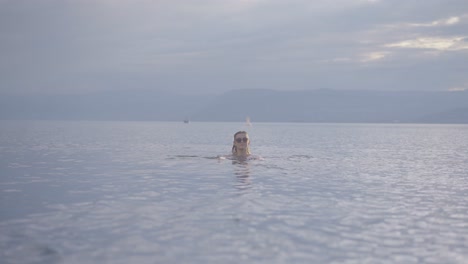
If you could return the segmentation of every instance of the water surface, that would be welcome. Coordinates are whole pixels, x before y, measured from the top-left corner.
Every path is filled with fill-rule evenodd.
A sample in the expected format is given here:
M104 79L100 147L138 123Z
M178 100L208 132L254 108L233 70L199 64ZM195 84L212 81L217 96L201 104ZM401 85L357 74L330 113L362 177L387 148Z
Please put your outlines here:
M256 123L248 127L243 124L228 123L96 122L0 121L0 246L2 263L238 263L243 260L252 263L467 263L468 256L468 125L338 124L290 124ZM252 143L252 152L264 159L246 161L220 160L215 157L230 153L233 134L239 130L248 130Z

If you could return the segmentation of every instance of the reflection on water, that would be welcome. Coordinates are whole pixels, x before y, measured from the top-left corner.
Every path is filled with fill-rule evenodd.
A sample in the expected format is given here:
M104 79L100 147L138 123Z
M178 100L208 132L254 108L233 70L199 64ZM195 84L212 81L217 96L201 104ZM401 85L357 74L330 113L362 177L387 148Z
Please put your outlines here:
M234 186L240 190L245 190L250 188L251 186L250 165L248 160L244 158L237 158L232 160L232 163L234 172L233 172L236 177L238 183Z
M40 122L33 125L4 123L0 127L0 258L3 263L323 263L465 263L468 258L467 232L468 214L467 176L468 166L468 126L415 126L279 124L258 124L248 133L256 138L253 148L265 160L221 159L215 156L230 148L232 132L239 130L232 124L220 124L120 123Z

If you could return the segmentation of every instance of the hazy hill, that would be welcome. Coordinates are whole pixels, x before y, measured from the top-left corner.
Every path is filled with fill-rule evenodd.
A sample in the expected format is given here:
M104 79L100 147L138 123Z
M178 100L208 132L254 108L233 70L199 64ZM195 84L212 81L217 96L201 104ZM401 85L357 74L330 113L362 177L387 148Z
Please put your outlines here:
M44 119L61 120L65 119L80 120L151 120L166 121L181 120L199 109L200 105L204 105L211 99L205 96L190 96L177 94L165 91L130 91L102 92L89 94L69 95L40 95L18 96L4 96L0 97L0 119Z
M465 108L457 108L446 111L431 114L418 119L418 122L425 123L448 123L446 124L453 123L463 123L468 124L468 107L463 107Z
M295 91L283 91L246 89L244 90L233 90L220 95L183 95L165 91L130 91L110 92L76 95L58 95L0 96L0 119L43 119L104 120L138 120L181 121L187 117L194 121L232 121L243 122L248 115L254 122L385 122L448 123L468 123L468 92L397 92L325 90Z
M300 91L246 90L235 90L221 96L195 114L193 118L206 121L242 121L246 116L250 116L253 121L278 122L399 122L412 122L445 123L449 120L454 123L468 123L466 116L468 109L468 92L396 92L356 91L324 90Z

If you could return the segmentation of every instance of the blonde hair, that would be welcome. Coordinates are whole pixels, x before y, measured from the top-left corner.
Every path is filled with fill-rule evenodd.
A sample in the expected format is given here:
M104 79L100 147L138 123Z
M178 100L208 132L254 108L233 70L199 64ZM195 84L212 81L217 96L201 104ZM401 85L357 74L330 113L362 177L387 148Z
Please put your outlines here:
M247 135L249 134L245 131L239 131L234 134L234 142L235 140L237 135L239 134L243 134ZM237 153L237 148L233 142L232 150L232 154L236 155ZM252 154L250 152L250 148L248 144L247 146L246 153L248 154Z

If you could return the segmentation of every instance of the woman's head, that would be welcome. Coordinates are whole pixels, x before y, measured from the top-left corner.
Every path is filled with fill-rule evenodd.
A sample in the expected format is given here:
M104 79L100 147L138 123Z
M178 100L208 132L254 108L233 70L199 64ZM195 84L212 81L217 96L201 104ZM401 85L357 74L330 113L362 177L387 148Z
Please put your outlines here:
M237 156L249 155L250 154L250 150L249 146L250 144L250 140L248 135L246 131L239 131L234 134L233 148L232 146L232 153Z

